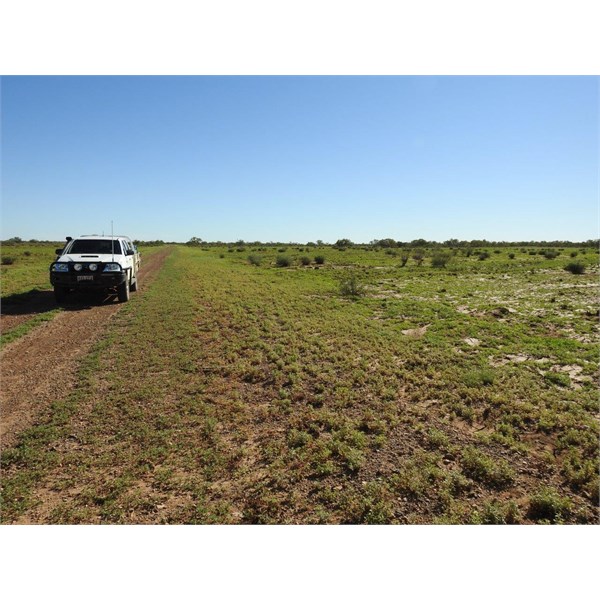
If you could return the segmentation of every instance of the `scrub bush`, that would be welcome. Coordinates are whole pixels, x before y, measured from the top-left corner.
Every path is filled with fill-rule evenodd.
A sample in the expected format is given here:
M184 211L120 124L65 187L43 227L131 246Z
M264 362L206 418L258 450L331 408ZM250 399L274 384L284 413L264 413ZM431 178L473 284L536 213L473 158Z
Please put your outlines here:
M276 266L281 267L289 267L292 263L291 259L289 257L285 256L278 256L276 260Z
M248 259L249 263L255 266L260 266L262 259L261 257L255 254L249 254Z
M451 255L447 253L442 252L438 252L433 255L431 261L432 267L439 268L445 268L447 264L451 259Z
M576 262L572 262L568 264L567 264L564 269L565 270L573 274L583 274L585 271L585 265L582 263Z
M340 286L340 295L348 297L357 297L361 296L365 294L365 290L364 286L358 279L355 275L348 278L341 281Z

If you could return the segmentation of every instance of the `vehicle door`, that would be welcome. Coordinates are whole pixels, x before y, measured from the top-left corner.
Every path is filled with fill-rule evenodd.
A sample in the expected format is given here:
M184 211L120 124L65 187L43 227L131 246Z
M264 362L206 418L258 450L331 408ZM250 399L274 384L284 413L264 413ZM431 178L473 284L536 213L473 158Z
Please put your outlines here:
M124 255L124 260L125 268L129 270L131 279L135 279L137 270L135 262L134 255L131 255L131 248L127 240L122 239L121 241L122 248Z

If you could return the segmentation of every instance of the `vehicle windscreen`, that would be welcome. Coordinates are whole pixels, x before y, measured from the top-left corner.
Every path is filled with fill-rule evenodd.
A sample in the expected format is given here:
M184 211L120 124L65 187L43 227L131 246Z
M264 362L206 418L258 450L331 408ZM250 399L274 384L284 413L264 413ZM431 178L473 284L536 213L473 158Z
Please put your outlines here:
M70 248L65 249L67 253L76 254L113 254L122 254L121 250L121 246L118 240L113 240L111 249L111 240L106 240L80 239L78 240L74 240Z

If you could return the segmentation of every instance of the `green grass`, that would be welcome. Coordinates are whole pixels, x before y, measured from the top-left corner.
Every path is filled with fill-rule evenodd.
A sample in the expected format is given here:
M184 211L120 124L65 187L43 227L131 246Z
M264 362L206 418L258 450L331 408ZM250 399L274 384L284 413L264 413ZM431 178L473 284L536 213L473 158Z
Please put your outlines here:
M49 429L28 431L21 444L4 456L6 521L34 514L43 489L56 489L61 500L50 512L52 522L287 523L459 523L593 522L598 518L593 488L597 480L597 319L593 317L597 287L596 253L586 253L587 273L575 277L563 271L568 252L552 258L504 249L483 260L456 252L444 268L432 268L430 251L421 264L373 249L289 248L266 247L251 265L247 254L222 248L176 248L151 286L116 314L109 333L81 371L81 387L66 402L71 409L57 426L54 411L48 414ZM352 276L364 286L364 294L351 300L340 295L339 282ZM538 498L540 485L550 485L567 504L557 501L547 510ZM323 264L302 264L301 256L324 256ZM282 253L291 259L289 268L276 267ZM71 435L82 441L75 448L65 442Z
M17 258L12 265L1 265L1 294L3 299L14 294L20 294L35 290L50 290L49 275L49 266L56 258L55 249L61 247L61 243L54 244L42 243L35 244L27 243L20 243L9 246L2 244L2 255Z

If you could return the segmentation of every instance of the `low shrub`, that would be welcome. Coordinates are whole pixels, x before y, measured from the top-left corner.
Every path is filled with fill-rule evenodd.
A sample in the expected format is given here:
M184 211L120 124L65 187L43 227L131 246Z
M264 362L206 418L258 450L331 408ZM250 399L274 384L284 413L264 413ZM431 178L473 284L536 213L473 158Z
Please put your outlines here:
M513 482L516 476L507 462L503 459L495 459L489 456L472 446L468 446L463 450L461 459L463 470L467 476L476 481L495 487L504 487Z
M11 265L15 263L16 259L15 257L9 256L3 256L1 260L1 264L4 265Z
M489 252L485 251L478 253L478 259L482 261L488 259L490 256Z
M325 263L325 257L321 255L317 255L316 257L315 255L314 262L317 264L321 265Z
M512 253L512 252L508 254L509 259L514 259L515 257L515 253Z
M432 267L439 268L445 268L447 264L450 260L452 256L448 253L442 252L437 252L432 256L431 263Z
M308 266L311 262L311 261L310 257L306 256L302 256L301 258L300 256L300 261L303 266Z
M579 262L571 262L564 267L564 271L565 270L573 274L581 274L585 273L585 265Z
M292 262L292 261L289 257L285 256L278 256L276 260L276 266L279 267L287 267L291 266Z
M415 250L412 256L415 261L419 267L421 265L425 257L425 253L421 250Z
M467 386L472 387L488 386L493 384L495 379L495 374L492 370L488 369L482 369L478 370L474 370L467 372L463 379Z
M571 448L568 453L563 464L562 471L566 480L570 486L577 490L587 487L591 489L593 486L597 487L599 478L596 465L594 459L584 457L579 449L575 448Z
M341 295L347 297L357 297L361 296L365 294L365 289L363 284L359 280L356 275L352 275L352 276L348 278L341 281L339 290Z
M560 496L553 488L543 487L530 498L528 516L533 520L554 523L563 521L570 514L571 508L571 503L569 499Z
M474 512L471 518L471 524L497 525L506 524L515 524L519 522L521 518L520 512L518 506L514 501L502 502L496 499L493 499L485 504L482 510Z
M304 431L300 431L294 428L288 433L287 437L288 445L292 448L299 448L305 446L312 441L312 436L308 433Z
M248 257L248 262L252 265L256 266L260 266L262 259L263 258L255 254L250 254Z
M570 387L570 379L567 374L550 371L544 375L544 379L548 382L562 387Z
M426 437L428 444L434 448L438 448L445 449L449 447L450 441L447 435L442 431L432 426L426 433Z

